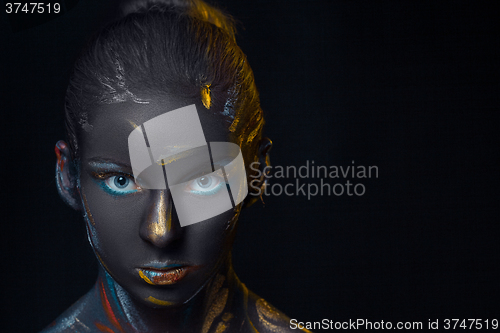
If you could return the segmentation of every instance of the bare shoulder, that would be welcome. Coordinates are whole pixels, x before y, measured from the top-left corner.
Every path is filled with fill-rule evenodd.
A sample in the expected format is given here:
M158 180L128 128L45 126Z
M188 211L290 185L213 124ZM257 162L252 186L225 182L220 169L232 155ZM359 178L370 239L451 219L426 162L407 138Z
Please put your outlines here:
M86 315L87 309L91 300L90 297L90 291L76 302L56 319L48 326L43 330L39 333L66 333L73 332L71 333L80 332L92 332L87 321Z
M277 309L264 299L249 291L248 300L248 307L247 312L250 320L253 325L255 330L260 333L269 333L273 332L277 333L300 332L311 332L305 329L301 330L291 324L290 318Z

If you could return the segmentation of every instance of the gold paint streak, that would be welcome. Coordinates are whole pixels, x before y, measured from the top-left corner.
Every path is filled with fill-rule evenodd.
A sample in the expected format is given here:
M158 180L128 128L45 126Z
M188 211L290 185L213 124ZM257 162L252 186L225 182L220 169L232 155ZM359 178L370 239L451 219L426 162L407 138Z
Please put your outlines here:
M236 130L236 128L240 120L241 119L237 116L236 116L231 125L229 129L230 132L235 132Z
M261 129L260 126L257 126L249 135L246 141L247 143L251 142L258 133L260 130Z
M92 225L95 226L95 222L93 217L89 209L87 200L85 195L82 190L82 196L85 209L87 216L89 219Z
M256 303L257 312L259 313L259 316L264 316L269 319L275 320L279 320L281 317L280 313L268 303L263 299L261 297Z
M223 288L217 293L215 301L211 305L209 310L205 318L204 325L203 323L202 333L207 333L211 326L215 318L221 314L226 304L228 296L228 288Z
M248 312L247 315L247 319L252 329L255 333L259 333L259 332L256 328L252 321L250 319L248 315Z
M265 326L268 331L276 333L282 333L287 331L286 324L287 320L278 310L273 307L263 299L260 299L255 303L260 323ZM305 330L306 333L311 331Z
M211 105L211 97L210 84L206 84L208 85L203 86L201 90L201 92L202 102L205 107L205 108L210 109Z
M244 283L240 283L242 282L236 277L237 278L237 282L240 286L243 292L244 296L244 305L246 320L248 320L249 323L251 328L255 333L259 333L257 329L255 327L248 314L248 289Z
M229 325L224 324L223 322L219 322L217 327L215 333L223 333Z
M222 333L230 326L228 322L229 321L234 317L232 313L226 312L222 317L222 322L219 322L216 329L215 333Z
M127 120L132 126L134 129L138 127L139 127L136 123L130 120Z
M139 274L141 278L149 284L154 285L149 278L145 275L144 274L141 269L140 271L139 269Z
M164 306L168 306L173 304L172 302L164 301L157 299L151 296L145 299L145 300L158 305Z
M231 313L227 312L223 315L222 319L225 323L226 322L232 319L235 316Z
M166 232L169 232L171 229L171 223L172 219L171 214L171 209L169 210L167 206L168 205L167 200L165 197L165 193L163 190L160 195L161 197L160 207L159 207L161 214L161 218L159 219L159 223L162 223L166 228Z
M171 163L186 157L188 157L195 154L194 153L192 150L187 150L182 152L167 157L169 158L165 159L164 157L163 159L161 155L159 159L156 163L159 165L167 165ZM185 148L190 146L185 146L183 147L173 147L176 148Z
M257 117L257 118L255 121L255 127L254 129L249 135L246 142L251 142L258 133L262 127L260 124L262 121L262 112L258 112ZM253 122L254 121L249 121L247 127L251 125Z
M208 300L206 310L211 303L212 304L215 298L215 296L222 286L225 279L225 276L218 274L211 283L209 290L210 290L208 296L207 300Z
M108 268L104 262L101 257L97 252L97 250L94 251L94 252L96 255L99 261L103 266L106 270L106 271L110 272Z
M202 333L207 333L211 326L215 318L223 311L228 295L228 288L221 289L225 279L225 275L218 274L211 283L208 294L205 313L206 313L202 329Z
M109 177L109 173L102 172L98 173L96 172L92 172L93 177L99 179L105 179Z
M172 220L171 215L171 210L168 210L167 212L168 216L166 218L167 222L166 229L167 227L167 231L168 233L171 229Z
M165 191L160 191L160 197L159 202L155 208L158 210L157 217L156 221L152 221L148 226L150 239L151 238L154 242L160 238L165 236L168 231L170 231L171 225L171 210L167 210L167 204L165 195Z

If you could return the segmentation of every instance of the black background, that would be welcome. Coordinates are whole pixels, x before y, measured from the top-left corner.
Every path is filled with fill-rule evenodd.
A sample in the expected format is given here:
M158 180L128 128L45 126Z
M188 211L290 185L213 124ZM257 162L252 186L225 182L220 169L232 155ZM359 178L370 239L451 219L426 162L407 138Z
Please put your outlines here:
M298 1L241 0L216 2L240 20L238 40L253 67L267 121L266 133L274 142L271 161L275 165L300 166L313 159L316 165L377 165L380 171L378 179L354 180L367 186L364 196L277 196L264 197L265 207L258 203L243 213L234 252L234 266L244 284L291 317L308 322L326 318L338 321L361 318L377 321L424 321L439 318L465 318L500 319L499 276L498 162L499 62L498 7L495 2L461 1ZM2 274L1 332L36 332L46 326L91 287L96 277L97 263L87 242L83 219L59 200L54 181L55 155L53 149L55 142L63 137L63 100L71 65L84 41L106 16L110 4L104 0L68 1L68 10L46 23L25 29L36 14L26 14L20 19L1 13L1 140ZM284 179L273 183L285 184L296 180Z

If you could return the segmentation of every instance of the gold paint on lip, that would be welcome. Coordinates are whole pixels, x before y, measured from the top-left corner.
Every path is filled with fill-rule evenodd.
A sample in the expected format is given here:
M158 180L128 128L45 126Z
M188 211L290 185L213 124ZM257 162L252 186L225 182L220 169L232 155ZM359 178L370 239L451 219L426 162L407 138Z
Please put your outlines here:
M147 297L145 300L158 305L165 306L169 306L173 304L175 303L173 303L168 301L164 301L157 299L152 296Z
M154 285L154 283L145 275L144 274L141 269L140 271L139 269L139 274L141 278L149 284Z
M143 280L152 285L171 285L176 283L185 277L188 272L188 267L181 267L179 268L174 268L166 270L148 269L138 269L139 275ZM153 271L159 274L155 276L149 276L143 272L146 271Z

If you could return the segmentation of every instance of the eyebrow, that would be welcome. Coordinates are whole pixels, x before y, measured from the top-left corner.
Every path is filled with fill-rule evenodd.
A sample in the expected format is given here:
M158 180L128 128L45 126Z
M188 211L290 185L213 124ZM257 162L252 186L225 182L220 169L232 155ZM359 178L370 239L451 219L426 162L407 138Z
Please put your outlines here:
M111 169L115 171L117 170L121 171L125 171L129 173L132 173L132 169L130 165L119 162L108 158L94 157L95 158L91 158L88 162L88 165L93 168L100 169Z

